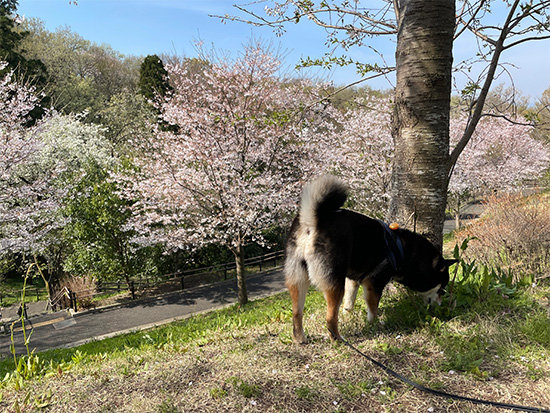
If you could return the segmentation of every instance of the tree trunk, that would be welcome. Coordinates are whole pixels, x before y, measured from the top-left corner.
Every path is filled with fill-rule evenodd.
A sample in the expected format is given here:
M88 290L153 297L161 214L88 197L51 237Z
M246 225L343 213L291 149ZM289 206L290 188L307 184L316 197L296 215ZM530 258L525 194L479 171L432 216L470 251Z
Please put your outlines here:
M238 245L233 251L235 256L236 268L236 272L238 292L238 301L240 305L245 305L248 301L248 297L246 285L245 275L244 254L244 250L240 236L239 238Z
M395 143L395 153L389 219L398 222L403 226L424 235L436 245L441 248L448 181L447 176L449 153L449 128L453 34L455 22L455 6L453 0L401 0L399 4L399 28L396 53L396 93L393 117L392 132Z

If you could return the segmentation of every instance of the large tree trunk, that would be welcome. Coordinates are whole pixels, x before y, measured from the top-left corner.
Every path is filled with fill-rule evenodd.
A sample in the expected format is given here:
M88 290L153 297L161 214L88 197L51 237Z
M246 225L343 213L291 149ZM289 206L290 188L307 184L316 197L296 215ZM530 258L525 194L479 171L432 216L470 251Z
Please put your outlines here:
M395 142L395 155L389 218L408 228L424 235L441 248L444 217L448 182L447 178L449 151L449 119L451 88L452 46L455 21L455 9L454 0L400 0L399 5L399 28L396 55L396 92L392 134Z

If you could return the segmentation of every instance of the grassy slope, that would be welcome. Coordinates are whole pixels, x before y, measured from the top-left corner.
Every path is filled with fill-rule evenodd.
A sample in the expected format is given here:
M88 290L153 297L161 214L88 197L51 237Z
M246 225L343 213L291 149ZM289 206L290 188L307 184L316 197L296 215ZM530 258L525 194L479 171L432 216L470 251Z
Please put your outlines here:
M132 334L82 346L77 349L51 351L40 354L33 378L26 380L4 379L0 409L17 410L18 406L26 410L42 406L51 411L138 411L165 412L188 411L427 411L431 406L436 411L489 411L484 408L425 395L389 378L382 372L341 345L335 345L328 341L324 325L324 300L318 292L311 292L306 305L306 329L312 343L298 347L291 342L291 324L290 301L286 293L252 303L244 309L233 307L146 332ZM435 309L425 309L415 296L401 289L391 288L386 292L382 304L382 324L368 325L365 321L363 303L358 304L356 313L342 320L342 334L367 353L421 383L465 395L550 408L550 321L548 309L549 286L525 287L506 299L496 290L489 291L481 300L473 299L453 310L446 306ZM3 375L13 368L13 360L4 360L0 366ZM467 298L468 290L465 285L460 294Z

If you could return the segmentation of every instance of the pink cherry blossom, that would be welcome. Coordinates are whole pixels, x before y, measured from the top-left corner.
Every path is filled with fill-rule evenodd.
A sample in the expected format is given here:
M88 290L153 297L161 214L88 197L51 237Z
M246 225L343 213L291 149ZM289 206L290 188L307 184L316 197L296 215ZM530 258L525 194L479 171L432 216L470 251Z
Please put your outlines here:
M154 139L148 142L133 142L140 156L135 159L140 173L126 180L126 195L137 200L133 225L141 235L139 241L146 243L163 243L172 248L194 247L210 243L221 243L234 249L248 241L263 242L261 231L282 220L288 221L290 212L295 210L302 184L320 171L322 153L315 147L319 140L325 139L335 128L327 109L310 92L317 87L305 80L282 80L276 76L281 62L260 47L250 45L237 60L217 60L204 65L203 71L192 70L184 64L167 66L174 88L173 92L160 106L163 122L177 127L168 128L158 125Z

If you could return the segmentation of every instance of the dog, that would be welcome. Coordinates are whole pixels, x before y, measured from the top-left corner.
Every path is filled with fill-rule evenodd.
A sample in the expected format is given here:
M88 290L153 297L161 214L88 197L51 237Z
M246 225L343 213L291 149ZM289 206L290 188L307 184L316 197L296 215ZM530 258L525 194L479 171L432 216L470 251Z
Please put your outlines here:
M323 292L327 305L326 321L330 336L334 340L341 338L338 331L338 313L343 300L344 309L350 311L353 307L359 286L362 285L368 312L368 321L373 322L377 316L379 302L385 286L393 280L421 293L426 303L440 303L442 293L449 280L449 267L457 260L446 260L435 246L422 236L404 229L391 229L381 221L350 210L341 208L348 197L348 190L344 183L334 176L327 175L313 181L304 187L301 197L299 211L292 223L286 243L286 254L284 266L285 282L292 300L294 342L307 343L303 328L303 310L308 289L311 283Z

